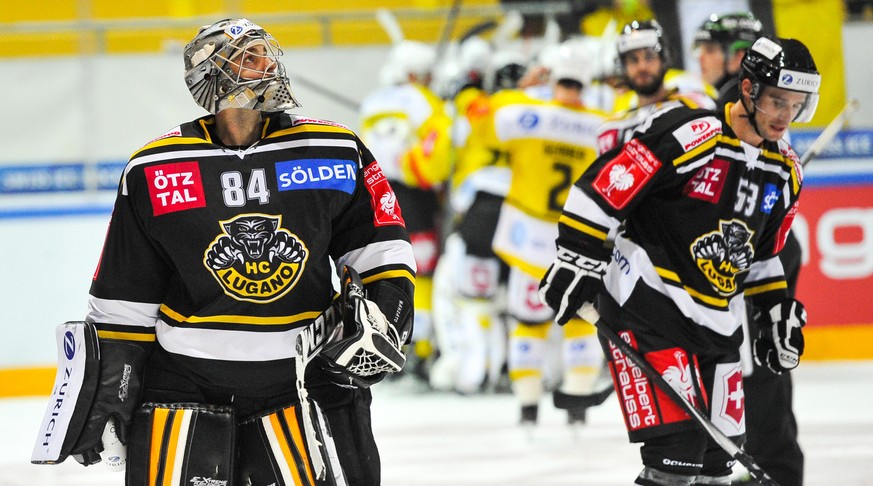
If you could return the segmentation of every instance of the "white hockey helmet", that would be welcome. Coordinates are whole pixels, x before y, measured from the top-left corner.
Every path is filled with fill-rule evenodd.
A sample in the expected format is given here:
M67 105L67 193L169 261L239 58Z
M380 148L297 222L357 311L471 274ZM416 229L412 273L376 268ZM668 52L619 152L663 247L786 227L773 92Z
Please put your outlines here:
M203 26L193 40L187 44L184 50L185 80L188 88L197 103L209 112L214 114L228 108L239 108L257 110L264 112L276 112L300 107L291 90L284 66L280 60L282 51L277 41L261 27L246 19L225 19L211 25ZM242 67L243 55L261 60L262 69L256 70Z
M395 82L405 82L409 75L413 75L421 80L432 74L436 60L436 51L434 47L428 44L422 42L409 40L403 40L393 46L389 54L386 64L382 70L392 74L384 80L395 80Z
M577 82L584 86L588 86L592 79L594 71L594 65L596 61L589 44L584 38L580 37L567 40L560 44L559 48L555 57L551 73L551 78L553 82L558 82L562 80L569 80Z

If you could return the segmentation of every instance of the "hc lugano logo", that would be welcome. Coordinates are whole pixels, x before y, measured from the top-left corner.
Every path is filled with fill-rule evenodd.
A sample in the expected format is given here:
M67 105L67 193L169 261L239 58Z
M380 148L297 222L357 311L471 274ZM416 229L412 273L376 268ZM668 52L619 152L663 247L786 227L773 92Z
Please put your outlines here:
M720 223L720 229L700 236L692 243L690 250L699 268L711 285L720 295L729 296L737 291L736 275L748 269L754 254L754 250L750 242L754 232L748 229L745 223L739 220L722 221Z
M260 303L272 302L290 291L297 282L308 258L308 251L299 238L281 227L281 215L245 214L219 223L224 233L217 236L205 251L204 264L212 273L228 295L238 300Z

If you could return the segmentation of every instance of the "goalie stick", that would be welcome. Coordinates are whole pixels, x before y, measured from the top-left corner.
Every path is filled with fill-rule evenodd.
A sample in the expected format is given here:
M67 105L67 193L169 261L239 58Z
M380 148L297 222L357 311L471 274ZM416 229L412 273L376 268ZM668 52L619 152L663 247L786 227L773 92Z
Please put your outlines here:
M597 329L601 333L637 365L646 377L653 382L678 405L695 420L695 421L713 440L718 445L748 470L751 476L763 486L779 486L756 462L752 457L738 446L711 422L699 409L689 402L687 398L670 385L656 369L647 361L628 343L620 338L618 334L601 321L596 309L590 303L583 306L578 313L580 317L594 324Z
M803 154L800 159L800 163L804 168L812 159L816 158L845 126L860 104L856 99L851 99L846 105L821 133Z

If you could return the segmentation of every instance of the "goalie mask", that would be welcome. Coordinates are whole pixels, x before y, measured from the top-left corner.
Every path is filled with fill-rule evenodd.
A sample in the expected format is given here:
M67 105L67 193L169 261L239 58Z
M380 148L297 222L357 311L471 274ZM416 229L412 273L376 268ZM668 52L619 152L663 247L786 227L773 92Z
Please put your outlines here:
M184 52L185 76L186 85L197 103L212 114L231 108L251 109L266 112L276 112L296 108L300 106L292 93L284 66L280 60L282 51L277 41L261 27L245 19L225 19L214 24L202 27L193 40L186 45Z
M806 93L806 100L794 115L792 122L808 123L815 113L819 97L818 91L821 83L821 78L812 56L806 46L798 40L777 38L760 37L746 53L742 61L740 76L741 80L749 79L752 84L750 95L751 103L757 107L765 86ZM754 111L747 106L752 121L754 125ZM742 100L746 104L745 95Z

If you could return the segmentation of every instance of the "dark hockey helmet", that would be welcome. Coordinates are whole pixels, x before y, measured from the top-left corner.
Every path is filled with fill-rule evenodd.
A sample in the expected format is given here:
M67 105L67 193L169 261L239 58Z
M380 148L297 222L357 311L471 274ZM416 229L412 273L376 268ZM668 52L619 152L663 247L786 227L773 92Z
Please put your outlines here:
M283 53L277 41L261 27L246 19L225 19L210 25L203 26L193 40L187 44L184 50L185 82L194 99L201 107L214 114L228 108L240 108L271 112L282 111L300 107L292 92L285 68L280 59ZM243 68L241 64L244 57L267 58L266 68L259 70Z
M752 102L756 102L760 96L764 85L784 89L806 93L806 101L795 117L793 121L803 123L808 122L812 119L818 103L821 78L811 54L803 43L795 39L760 37L749 49L743 58L740 73L741 80L749 79L752 83L751 96Z
M641 49L650 49L658 53L661 57L665 64L669 64L670 58L666 45L666 41L661 26L655 19L640 21L635 20L625 25L617 41L617 48L619 60L623 64L627 53L634 50Z
M722 15L712 14L699 28L694 39L694 46L704 42L711 42L721 46L727 56L740 50L747 49L762 35L762 23L751 13L731 13Z

